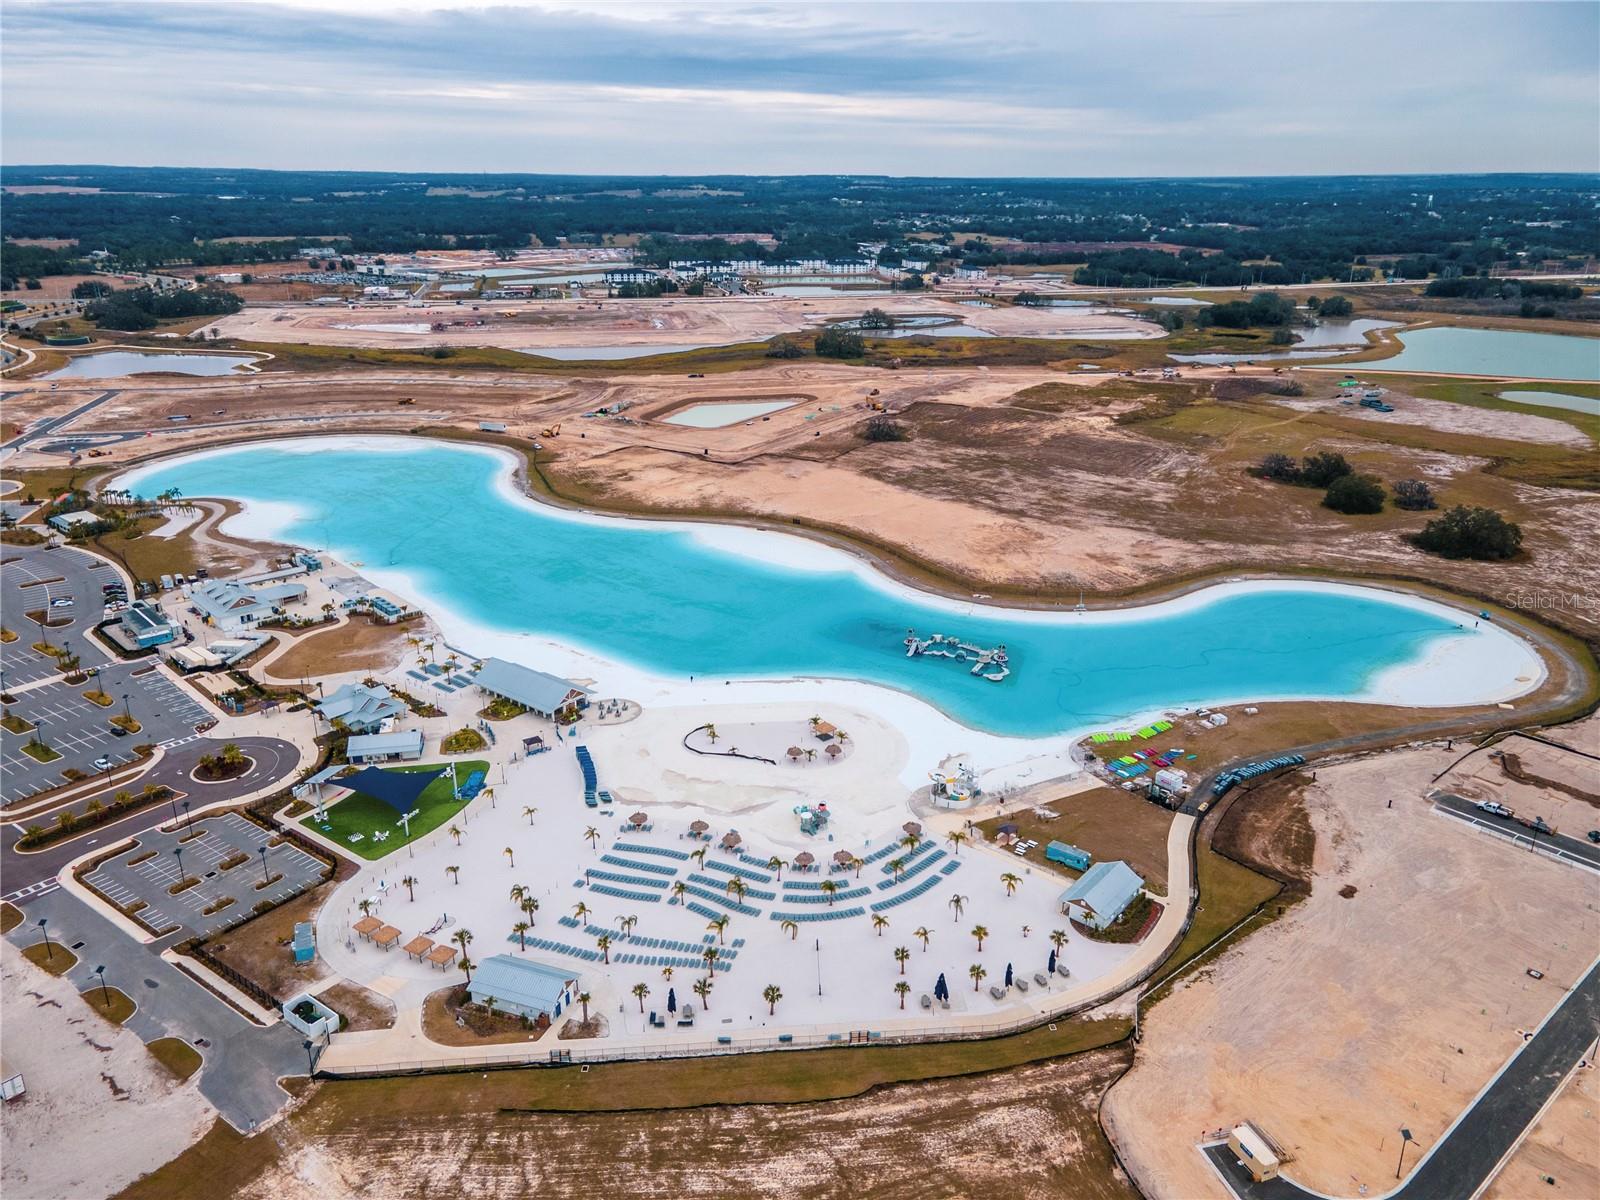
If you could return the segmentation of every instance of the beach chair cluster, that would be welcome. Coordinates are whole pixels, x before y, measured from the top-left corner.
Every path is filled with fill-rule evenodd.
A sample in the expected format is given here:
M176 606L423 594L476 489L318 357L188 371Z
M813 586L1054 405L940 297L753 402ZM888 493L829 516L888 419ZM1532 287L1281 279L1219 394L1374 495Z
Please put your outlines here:
M824 904L830 901L830 897L819 890L815 892L798 892L784 895L785 903ZM838 891L831 898L835 902L862 898L871 895L871 888L863 887Z
M1217 777L1213 784L1212 791L1214 796L1219 797L1238 784L1267 773L1286 767L1303 765L1305 761L1304 756L1292 754L1255 762L1224 772Z
M597 794L598 790L596 767L586 745L578 744L575 748L575 755L583 775L584 787L584 801L587 807L596 808L599 802Z
M725 892L729 885L728 881L715 877L698 873L691 873L686 877L689 882ZM776 893L747 886L743 894L744 898L752 898L761 900L770 901L776 898Z
M761 910L750 905L739 902L719 890L713 890L693 884L688 884L685 889L686 894L706 901L728 911L748 916L759 916ZM724 914L716 911L707 911L704 906L692 901L685 902L689 910L710 919Z
M772 920L792 920L798 923L843 919L864 915L865 910L857 905L846 909L833 908L811 912L786 912L774 910L769 915Z
M921 896L938 884L942 878L938 872L929 875L912 887L889 898L873 903L870 907L876 914Z
M689 861L690 853L667 848L645 844L619 842L613 844L612 850L630 853L637 853L664 857L682 861Z

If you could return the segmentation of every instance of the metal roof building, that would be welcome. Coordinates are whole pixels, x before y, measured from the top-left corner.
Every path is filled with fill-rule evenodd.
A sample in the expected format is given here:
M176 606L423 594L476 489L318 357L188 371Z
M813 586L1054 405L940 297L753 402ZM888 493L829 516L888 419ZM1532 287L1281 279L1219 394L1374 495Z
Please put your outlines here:
M548 718L580 704L589 694L589 690L571 681L500 659L490 658L485 660L472 681L487 693L513 701L540 716Z
M535 1019L543 1012L553 1020L573 1002L578 984L578 977L570 969L503 953L484 960L473 974L469 989L469 998L480 1005L492 996L495 1009Z
M360 684L346 683L316 705L317 714L330 721L338 720L355 733L370 733L378 730L385 720L402 716L408 711L404 703L394 698L385 686L369 687Z
M1115 922L1144 886L1142 878L1120 859L1098 863L1084 873L1073 885L1061 893L1059 904L1064 914L1094 929L1103 929Z
M390 733L352 736L348 739L346 754L350 763L365 763L397 759L406 760L421 758L424 745L423 733L419 730L404 730Z

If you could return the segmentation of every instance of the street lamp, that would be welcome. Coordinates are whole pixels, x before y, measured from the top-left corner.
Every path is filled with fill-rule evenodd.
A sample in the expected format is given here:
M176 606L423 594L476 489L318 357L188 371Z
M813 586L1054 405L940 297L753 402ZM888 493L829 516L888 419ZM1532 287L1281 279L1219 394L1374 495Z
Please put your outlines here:
M177 794L175 790L169 797L172 808L172 815L175 829L179 821L179 815L177 805Z
M309 1039L303 1039L303 1046L307 1053L308 1057L308 1065L310 1075L314 1076L315 1072L314 1043Z
M186 877L183 870L181 859L182 850L181 846L175 846L174 851L177 861L179 875L178 882L181 883Z
M47 949L47 959L53 959L53 948L48 935L46 917L39 917L38 923L44 943Z
M1402 1139L1402 1143L1400 1149L1400 1156L1395 1176L1398 1181L1401 1175L1401 1165L1403 1164L1404 1152L1407 1144L1414 1140L1411 1131L1407 1128L1401 1127L1400 1132Z
M189 812L190 808L190 802L186 799L182 805L187 828L192 834L193 830L192 817Z
M102 989L103 1002L109 1010L109 993L105 982L104 975L106 969L104 965L98 965L95 969L95 973L99 978L100 985Z
M131 723L131 708L129 704L129 694L125 692L122 695L125 711L125 716Z
M270 875L268 871L266 860L267 856L267 847L263 845L259 847L259 853L263 869L264 883L270 883Z

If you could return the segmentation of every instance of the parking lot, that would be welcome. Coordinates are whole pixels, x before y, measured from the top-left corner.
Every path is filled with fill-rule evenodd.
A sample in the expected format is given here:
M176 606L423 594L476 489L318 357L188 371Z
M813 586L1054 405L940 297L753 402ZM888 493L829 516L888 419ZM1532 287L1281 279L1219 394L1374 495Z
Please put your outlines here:
M267 847L272 834L232 812L193 821L192 830L186 825L171 834L150 830L140 835L136 848L99 866L85 880L122 908L143 901L137 917L162 934L179 927L201 937L245 916L262 900L279 901L304 890L320 879L324 864L290 844ZM167 890L187 875L201 882L173 896ZM246 858L225 870L221 864L242 855ZM268 875L282 876L269 886L260 886Z
M0 605L6 628L19 635L15 641L0 644L0 678L8 690L57 674L56 658L33 650L32 643L44 637L54 646L67 646L81 657L83 666L90 667L111 657L87 633L103 616L102 585L124 580L113 567L92 556L70 548L6 547L0 565ZM43 630L24 614L45 610L51 622L65 622Z
M96 675L80 684L46 683L22 690L8 707L11 714L37 727L29 734L0 733L0 798L8 803L64 782L67 769L93 774L98 760L109 759L112 768L135 759L134 745L149 743L172 747L198 736L195 727L216 721L216 714L148 660L100 666ZM32 737L36 737L62 757L42 764L23 752L22 746ZM137 734L118 735L109 718L129 711L142 727ZM98 687L114 699L109 709L86 699L83 694Z

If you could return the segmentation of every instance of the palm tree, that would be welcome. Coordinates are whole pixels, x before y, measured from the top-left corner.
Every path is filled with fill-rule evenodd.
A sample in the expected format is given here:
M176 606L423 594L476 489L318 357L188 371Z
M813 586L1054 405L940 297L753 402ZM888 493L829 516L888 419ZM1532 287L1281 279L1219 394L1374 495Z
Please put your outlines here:
M718 734L715 725L709 723L703 728L710 743L714 745L718 738Z
M456 845L459 846L463 831L457 826L452 824L447 831L455 840Z
M977 941L977 949L981 954L984 940L990 933L985 926L978 924L970 931Z
M893 873L894 882L899 883L901 874L907 864L905 858L901 857L897 857L890 860L888 864Z
M718 945L724 944L724 934L730 918L726 915L719 915L708 921L707 928L710 930L715 930L718 936Z
M639 1000L640 1009L641 1015L644 1011L644 1001L650 992L648 985L642 982L638 982L631 988L632 992Z
M775 855L768 860L767 865L768 869L774 871L779 881L781 881L781 870L787 865L785 861Z
M703 868L708 848L709 847L701 846L691 853L690 857L696 861L697 865Z
M504 848L503 853L508 859L509 864L514 870L514 848L507 846L509 847Z
M418 881L415 876L408 874L401 879L400 883L408 889L408 899L414 903L414 887Z
M452 865L445 868L446 873L451 875L455 884L459 885L459 866Z
M673 975L673 968L670 966L665 966L661 968L661 973L664 980L670 983Z
M905 974L906 964L910 956L910 952L908 948L903 946L895 948L894 957L900 968L900 974Z
M583 1015L583 1024L587 1025L589 1022L588 1006L592 996L587 992L580 992L576 998L582 1007Z
M638 918L636 915L627 915L614 918L618 924L620 933L625 937L630 934L633 927L637 924Z
M512 928L513 933L518 937L519 943L519 949L525 952L526 946L526 934L531 928L531 924L525 920L516 922Z
M474 939L472 932L464 927L455 931L451 936L450 940L459 946L465 963L468 947Z
M797 940L798 924L795 920L786 918L780 924L780 930L791 932L791 940Z
M373 902L369 899L363 898L358 903L357 907L364 917L369 915L373 906Z
M782 999L782 992L777 985L769 984L763 990L763 999L769 1003L769 1016L775 1015L775 1004Z
M596 940L597 948L601 950L604 964L609 965L609 948L611 944L611 936L607 933L601 933Z
M834 897L838 890L838 885L834 880L823 880L819 886L821 891L828 897L827 902L830 909L833 903Z
M889 924L889 920L880 913L874 913L872 923L877 935L881 937L883 929L887 928Z
M574 918L583 921L592 911L584 902L580 901L574 907Z
M467 982L470 986L471 978L471 973L475 965L468 957L464 956L460 959L458 966L465 972L467 978Z
M816 754L815 748L807 747L804 752L808 762L814 761Z
M969 968L969 974L974 980L974 991L978 992L982 979L988 974L981 964L972 964Z
M709 976L694 981L692 989L701 1000L703 1009L708 1012L709 1008L708 997L713 985Z
M852 857L849 864L855 873L855 878L859 880L861 871L865 864L864 860L858 857Z
M705 963L708 977L714 972L716 962L719 956L720 952L715 946L707 946L702 950L701 955Z
M525 806L522 810L522 815L528 818L530 826L532 825L532 818L538 811L537 807L533 806Z
M531 923L533 918L533 914L538 911L540 907L540 903L537 898L530 896L525 896L520 906L523 911Z
M906 995L910 992L910 985L906 982L902 980L895 983L894 988L900 1000L900 1009L904 1011Z
M245 760L245 756L237 744L230 742L225 744L221 752L221 760L224 765L230 767L237 766Z
M686 893L687 885L683 880L673 882L672 888L673 896L681 901Z
M947 904L954 910L955 921L959 922L967 898L958 894L953 894Z
M947 840L953 848L953 852L958 855L960 846L967 841L967 835L960 830L952 830L947 835Z
M1005 888L1008 898L1012 896L1022 881L1020 877L1011 872L1004 872L1000 877L1001 881Z
M920 835L908 833L900 839L900 844L905 846L908 851L916 852L915 851L920 842Z
M497 996L489 995L485 997L483 1004L488 1014L491 1018L495 1016L495 1005L497 1002Z
M1059 954L1064 948L1068 940L1068 936L1065 930L1056 929L1050 933L1049 939Z
M592 826L587 827L582 837L590 842L592 851L596 848L598 839L600 835L597 829Z
M736 898L738 902L742 903L748 890L747 886L741 877L735 876L729 880L725 890Z
M508 893L510 901L519 907L528 894L527 886L519 883L514 885L510 888Z
M919 938L923 941L925 953L928 949L928 946L931 935L931 931L924 926L920 926L914 931L913 936Z
M482 793L489 801L492 809L495 807L494 801L495 791L494 787L485 787Z

